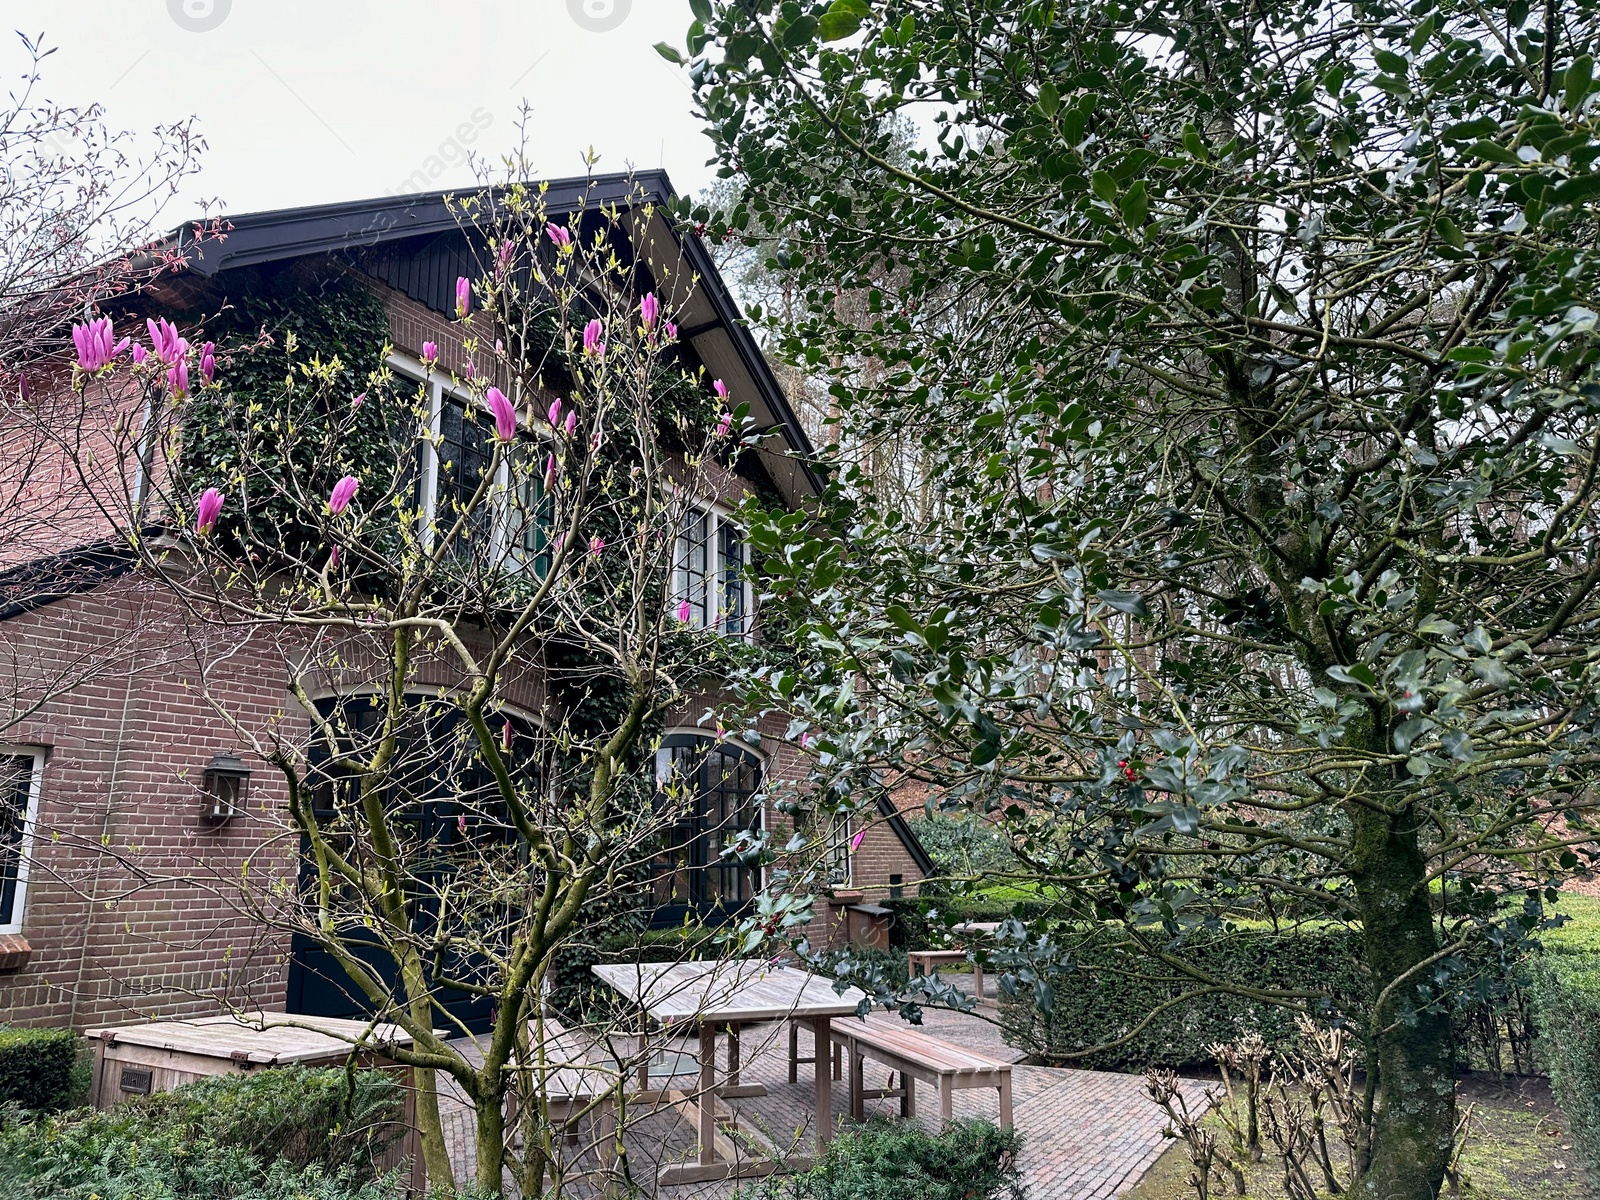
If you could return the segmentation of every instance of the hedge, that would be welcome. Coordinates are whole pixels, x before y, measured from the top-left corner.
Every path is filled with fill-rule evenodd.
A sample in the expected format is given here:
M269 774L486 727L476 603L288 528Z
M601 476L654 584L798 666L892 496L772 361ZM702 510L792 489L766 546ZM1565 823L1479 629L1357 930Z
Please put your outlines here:
M1000 995L1000 1019L1008 1041L1044 1060L1083 1068L1136 1071L1155 1064L1180 1069L1213 1064L1207 1046L1235 1040L1245 1032L1259 1032L1272 1045L1288 1045L1294 1040L1293 1012L1279 1006L1215 992L1167 1009L1135 1033L1140 1023L1161 1005L1195 988L1192 982L1132 951L1121 929L1108 927L1067 937L1075 967L1052 980L1052 1007L1047 1015L1035 1006L1031 989L1020 989L1017 996ZM1183 954L1213 977L1263 990L1328 990L1342 1012L1355 1013L1365 1008L1368 992L1356 934L1345 927L1327 926L1282 933L1258 929L1190 935ZM1077 1053L1118 1040L1122 1044L1096 1053L1073 1057Z
M1546 1067L1556 1101L1569 1120L1578 1159L1593 1180L1600 1181L1600 955L1581 953L1546 953L1534 965L1532 987L1541 1058Z
M11 1103L33 1111L56 1111L80 1103L87 1090L89 1075L82 1039L69 1029L46 1029L0 1028L0 1103Z

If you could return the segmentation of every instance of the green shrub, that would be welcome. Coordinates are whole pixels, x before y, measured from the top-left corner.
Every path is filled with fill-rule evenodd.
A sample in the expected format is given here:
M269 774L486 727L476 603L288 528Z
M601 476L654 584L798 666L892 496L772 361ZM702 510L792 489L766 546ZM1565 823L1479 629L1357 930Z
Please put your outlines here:
M168 1093L136 1098L105 1112L83 1109L35 1120L9 1122L0 1132L0 1195L17 1200L317 1200L392 1200L399 1195L398 1179L377 1176L374 1157L400 1129L390 1123L400 1114L400 1086L377 1072L357 1072L347 1101L344 1071L285 1068L200 1081Z
M1130 949L1120 929L1108 927L1065 936L1075 966L1051 981L1052 1004L1048 1015L1035 1006L1031 990L1021 988L1016 996L1001 994L1000 1017L1008 1041L1043 1059L1084 1068L1136 1071L1155 1064L1182 1069L1213 1063L1206 1047L1255 1030L1272 1045L1289 1045L1294 1038L1293 1013L1280 1007L1226 994L1210 994L1167 1009L1135 1033L1140 1023L1162 1004L1192 989L1193 984ZM1364 1009L1368 992L1356 931L1327 925L1285 933L1256 929L1191 935L1184 953L1191 961L1218 978L1260 989L1328 989L1344 1013L1356 1014ZM1069 1055L1126 1038L1120 1045L1078 1058Z
M57 1111L81 1102L86 1093L89 1080L83 1040L69 1029L36 1029L0 1028L0 1103L13 1103L30 1110Z
M787 1177L773 1176L736 1193L738 1200L1001 1200L1020 1200L1023 1194L1016 1163L1020 1139L1013 1126L1003 1129L979 1120L957 1122L940 1135L927 1134L919 1125L877 1117L865 1126L834 1138L821 1162L802 1174Z
M817 966L822 974L861 987L872 995L884 989L900 989L908 980L908 963L906 950L884 950L852 945L832 951L823 956Z
M1531 989L1541 1058L1547 1069L1556 1101L1569 1118L1576 1154L1592 1180L1600 1181L1600 955L1545 953L1534 963Z

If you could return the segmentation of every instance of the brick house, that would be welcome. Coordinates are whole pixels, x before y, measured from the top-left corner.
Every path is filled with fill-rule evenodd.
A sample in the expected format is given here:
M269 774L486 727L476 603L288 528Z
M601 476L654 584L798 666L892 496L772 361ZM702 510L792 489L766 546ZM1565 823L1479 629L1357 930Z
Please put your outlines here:
M11 691L31 708L12 722L0 750L0 1023L92 1025L213 1011L218 1002L347 1016L305 949L258 925L195 880L233 880L248 871L295 878L299 848L281 836L284 785L263 762L241 758L249 786L240 812L220 822L207 812L241 748L217 723L195 684L202 661L248 722L309 734L309 720L285 690L284 646L269 633L242 638L220 657L165 584L148 577L49 486L43 470L28 525L43 534L0 550L0 640ZM404 373L421 359L423 341L437 342L440 368L460 370L465 356L451 321L454 279L468 268L467 238L441 193L264 213L233 218L227 238L195 246L190 267L141 295L117 323L193 310L197 296L214 304L251 273L293 268L307 278L336 274L358 280L380 299L388 318L394 370ZM662 213L672 189L663 174L551 182L545 200L552 215L595 205L655 201L652 236L680 251L702 281L683 320L683 355L750 401L758 424L776 431L757 452L744 454L682 533L682 594L696 605L696 623L760 631L747 583L731 591L710 581L734 579L747 554L728 517L729 505L755 489L798 507L817 493L804 434L700 241L673 228ZM818 903L810 937L824 946L842 941L849 905L914 888L932 867L908 825L887 799L857 845L850 827L832 829L837 887ZM694 723L707 704L696 702L669 718L657 763L702 772L702 803L742 811L759 804L774 782L800 778L796 754L775 724L758 748L713 738ZM660 921L712 913L711 899L754 884L721 878L704 822L687 831L657 895ZM64 685L37 679L45 667L92 659L101 665ZM439 421L449 421L453 396L442 382L433 393ZM769 802L759 817L774 829L786 821ZM540 681L523 680L532 708ZM438 472L437 453L421 469Z

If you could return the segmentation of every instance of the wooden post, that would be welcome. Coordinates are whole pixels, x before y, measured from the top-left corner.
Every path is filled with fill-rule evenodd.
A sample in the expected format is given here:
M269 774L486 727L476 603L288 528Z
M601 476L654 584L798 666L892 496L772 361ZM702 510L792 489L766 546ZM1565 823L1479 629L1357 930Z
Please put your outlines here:
M792 1084L797 1083L798 1069L798 1022L791 1019L789 1026L789 1043L788 1082Z
M1013 1125L1013 1114L1011 1080L1011 1073L1007 1071L1001 1074L999 1089L1000 1126L1004 1128Z
M738 1086L740 1082L741 1061L740 1056L740 1024L736 1022L730 1022L727 1027L728 1046L726 1083L731 1086Z
M853 1042L850 1055L850 1074L849 1089L851 1116L856 1121L864 1121L864 1056L861 1052L859 1045Z
M702 1021L699 1026L699 1142L699 1163L706 1165L716 1162L715 1032L715 1024Z
M811 1022L814 1035L815 1053L815 1104L817 1120L816 1148L818 1157L822 1155L831 1139L833 1120L831 1105L832 1065L832 1055L828 1052L831 1047L831 1018L824 1015L813 1018Z

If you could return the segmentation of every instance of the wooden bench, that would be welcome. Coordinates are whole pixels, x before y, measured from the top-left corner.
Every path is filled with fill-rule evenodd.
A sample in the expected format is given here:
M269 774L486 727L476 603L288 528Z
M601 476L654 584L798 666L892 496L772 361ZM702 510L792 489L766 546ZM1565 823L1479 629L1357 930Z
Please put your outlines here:
M547 1066L543 1076L543 1092L551 1124L562 1129L569 1144L579 1140L575 1122L587 1111L592 1111L596 1129L596 1147L603 1164L609 1164L615 1147L615 1093L619 1084L615 1074L588 1064L587 1052L580 1039L574 1036L554 1016L542 1018L544 1059ZM529 1039L537 1057L539 1022L529 1022ZM515 1102L507 1120L515 1119Z
M1011 1064L989 1058L914 1030L897 1017L840 1020L830 1030L835 1045L848 1049L850 1057L850 1102L853 1119L864 1120L864 1099L900 1095L902 1116L915 1117L915 1085L918 1079L938 1087L941 1120L951 1122L953 1090L996 1087L999 1094L999 1122L1002 1127L1012 1123ZM865 1090L863 1064L868 1057L882 1063L901 1076L900 1088Z
M968 952L960 949L943 950L920 950L907 952L908 971L913 975L936 974L939 966L968 962ZM979 1000L984 999L984 974L982 965L974 962L973 967L975 997Z

